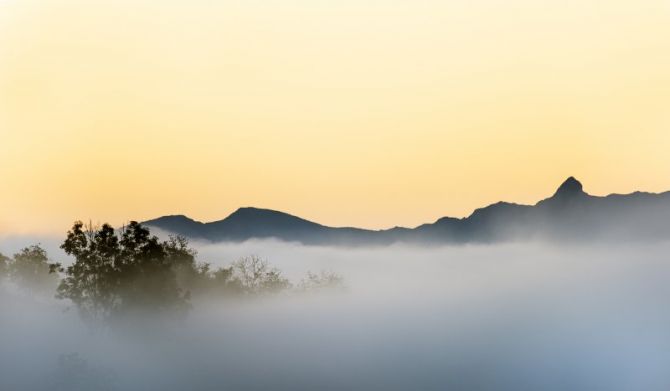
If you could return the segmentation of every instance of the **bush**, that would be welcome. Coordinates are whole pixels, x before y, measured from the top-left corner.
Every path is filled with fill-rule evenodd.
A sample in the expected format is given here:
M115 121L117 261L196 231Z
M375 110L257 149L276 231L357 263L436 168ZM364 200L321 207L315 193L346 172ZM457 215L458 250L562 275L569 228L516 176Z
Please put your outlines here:
M56 275L50 273L49 259L45 250L38 244L24 248L18 253L14 255L13 262L9 263L5 262L8 267L10 277L20 288L25 289L33 293L45 293L53 290L58 283L58 279Z

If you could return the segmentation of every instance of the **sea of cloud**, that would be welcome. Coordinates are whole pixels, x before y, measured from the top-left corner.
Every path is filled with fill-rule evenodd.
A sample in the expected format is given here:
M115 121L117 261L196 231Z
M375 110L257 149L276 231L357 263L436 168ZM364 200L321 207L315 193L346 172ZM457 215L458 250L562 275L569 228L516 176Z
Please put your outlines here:
M143 323L124 331L90 330L67 303L48 297L35 297L5 283L0 298L0 389L89 390L427 390L670 390L670 283L670 243L576 245L533 243L431 247L409 246L338 248L309 246L273 241L252 241L236 244L194 243L200 259L222 267L242 256L254 254L266 259L296 283L308 271L329 270L345 277L345 291L308 295L287 294L251 300L198 300L188 317L179 321ZM0 242L0 250L7 255L25 243L13 237ZM57 241L41 240L58 258Z

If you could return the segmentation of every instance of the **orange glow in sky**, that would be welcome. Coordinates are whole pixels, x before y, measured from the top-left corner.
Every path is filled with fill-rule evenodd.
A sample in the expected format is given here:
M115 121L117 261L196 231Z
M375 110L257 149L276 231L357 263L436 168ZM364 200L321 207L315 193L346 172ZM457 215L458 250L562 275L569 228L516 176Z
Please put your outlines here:
M382 228L398 225L412 226L444 216L466 216L475 208L501 200L530 204L551 194L564 178L574 174L591 194L670 190L670 3L666 0L615 1L525 0L423 1L218 1L214 2L124 1L0 1L0 232L63 232L75 218L118 223L180 213L205 221L221 219L241 205L280 209L324 224Z

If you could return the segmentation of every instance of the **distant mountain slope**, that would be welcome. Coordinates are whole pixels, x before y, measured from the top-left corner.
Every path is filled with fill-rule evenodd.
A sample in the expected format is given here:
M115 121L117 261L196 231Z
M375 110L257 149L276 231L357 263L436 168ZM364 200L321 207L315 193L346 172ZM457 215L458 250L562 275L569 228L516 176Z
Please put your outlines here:
M195 239L204 239L216 242L222 241L237 242L255 238L274 238L286 241L294 241L309 244L350 244L381 243L383 238L377 236L375 231L353 228L337 228L324 226L286 213L273 210L245 207L237 210L223 220L207 223L198 222L183 216L167 216L143 222L147 225Z
M185 216L166 216L144 222L146 225L194 239L201 239L217 242L238 242L256 238L272 238L309 244L338 245L379 245L397 242L408 242L430 244L448 243L493 242L534 239L583 241L602 240L659 240L670 239L670 192L657 194L638 192L626 195L615 194L604 197L592 196L583 191L582 184L571 176L557 190L554 195L533 205L522 205L504 202L499 202L476 210L469 216L463 219L444 217L431 224L424 224L413 229L397 227L392 229L376 231L347 227L343 228L329 227L278 211L246 207L239 209L223 220L207 223L198 222Z

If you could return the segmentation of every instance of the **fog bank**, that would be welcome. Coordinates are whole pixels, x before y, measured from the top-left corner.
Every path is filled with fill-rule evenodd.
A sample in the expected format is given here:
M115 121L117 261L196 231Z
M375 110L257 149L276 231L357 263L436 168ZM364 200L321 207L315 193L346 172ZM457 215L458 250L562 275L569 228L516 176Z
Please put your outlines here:
M445 390L667 390L670 385L667 363L670 359L670 281L669 243L601 246L561 246L536 243L425 248L398 245L382 248L346 248L308 247L273 241L251 241L239 244L191 243L199 250L199 260L223 266L242 256L256 253L296 282L308 271L329 270L344 276L346 291L307 296L291 294L250 300L199 300L187 318L173 323L138 323L135 328L121 332L88 330L65 302L32 296L5 284L0 301L0 389L231 390Z

